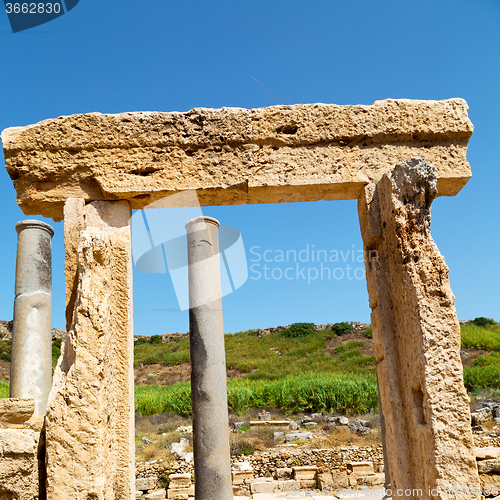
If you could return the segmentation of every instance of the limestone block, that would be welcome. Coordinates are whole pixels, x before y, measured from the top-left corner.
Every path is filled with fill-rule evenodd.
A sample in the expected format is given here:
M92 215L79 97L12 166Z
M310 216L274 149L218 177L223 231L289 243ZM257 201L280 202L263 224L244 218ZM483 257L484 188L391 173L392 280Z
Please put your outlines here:
M164 489L160 489L153 492L149 493L144 496L144 500L165 500L166 498L166 490Z
M294 432L290 432L285 435L285 442L289 443L290 442L300 440L311 440L312 438L312 433L308 431L296 431Z
M137 490L135 494L135 499L137 500L141 499L141 498L143 495L143 491L139 490Z
M0 498L20 500L37 500L39 496L38 447L39 433L29 429L0 429Z
M466 157L467 143L473 129L467 115L468 107L462 98L439 101L398 100L388 99L367 106L341 106L330 104L311 104L273 107L250 110L235 108L209 109L198 108L185 113L124 113L115 115L95 113L62 117L27 126L6 129L1 134L7 171L13 180L17 193L17 201L25 214L40 214L60 221L67 198L80 198L86 201L127 199L134 209L143 207L170 194L195 188L203 205L311 201L326 199L357 199L368 182L376 182L395 164L411 156L424 156L436 166L441 195L455 195L471 176Z
M471 424L475 426L480 425L481 425L485 422L491 418L491 413L483 412L474 412L476 413L471 413Z
M496 496L500 494L500 474L480 474L479 476L481 488L483 495L488 496Z
M251 429L257 428L268 427L274 427L288 429L289 427L290 422L286 420L279 421L277 420L259 420L257 421L250 421L250 425Z
M477 464L478 472L483 474L493 472L500 472L500 458L496 458L498 459L489 459L478 461Z
M485 447L481 448L476 448L475 451L476 460L494 459L499 458L500 458L500 447Z
M189 473L183 473L181 474L170 474L169 477L169 488L180 488L187 487L191 486L192 482L191 481L191 474Z
M32 417L35 409L35 402L33 399L13 398L2 398L0 401L0 428L18 428L23 427L26 422Z
M322 472L317 474L317 478L318 486L322 489L330 488L337 489L347 489L351 486L347 472L336 469L332 469L331 471Z
M362 462L351 462L347 464L347 468L355 474L367 475L367 473L374 473L373 463L369 461L366 461Z
M176 495L181 494L186 494L190 497L194 497L194 491L195 493L194 485L188 486L190 487L178 488L170 488L170 484L169 487L167 491L167 498L170 499L174 499Z
M293 469L288 467L286 468L277 468L274 475L276 480L277 479L289 479L292 477L293 473Z
M377 486L384 485L385 481L385 474L375 473L370 475L365 475L357 474L356 476L357 480L357 484L361 486Z
M316 486L316 480L314 479L300 479L302 480L298 480L298 481L300 488L301 489L312 488Z
M300 488L300 484L298 481L290 479L286 479L284 480L277 480L277 491L282 492L296 491Z
M236 471L253 471L253 468L250 462L236 462L232 464L232 469Z
M460 358L460 330L448 277L448 269L430 234L430 206L436 194L437 180L434 167L422 158L413 158L399 164L378 182L367 186L358 206L365 253L365 261L379 388L386 429L387 460L393 489L423 489L423 499L429 498L429 492L439 486L438 499L444 498L447 491L465 486L473 490L479 486L470 421L469 399L463 384L463 370Z
M77 272L76 291L71 314L71 327L62 345L62 354L55 369L46 420L46 432L47 500L129 500L135 493L133 361L132 310L132 269L129 219L131 212L127 202L99 202L87 204L81 212L81 205L69 203L66 209L69 222L80 228L79 232L65 231L68 254L73 258L72 252L77 248L77 264L70 272ZM67 292L71 295L75 280L69 280Z
M298 466L296 467L292 467L293 471L293 476L295 480L310 480L308 479L315 480L316 478L317 470L317 466Z
M253 495L261 493L274 493L277 487L277 483L271 480L269 481L263 479L259 479L250 484L250 491Z
M149 478L136 478L135 481L135 488L136 490L147 491L152 490L156 488L157 484L156 478L152 477L147 477Z
M233 485L237 485L249 483L254 480L254 476L252 471L233 471L232 474L232 481Z

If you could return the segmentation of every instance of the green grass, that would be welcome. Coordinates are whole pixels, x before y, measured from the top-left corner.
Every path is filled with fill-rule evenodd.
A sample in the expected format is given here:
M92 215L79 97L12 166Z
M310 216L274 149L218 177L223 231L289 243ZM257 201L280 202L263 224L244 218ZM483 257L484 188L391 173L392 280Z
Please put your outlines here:
M306 411L335 411L343 413L365 413L371 408L377 408L378 401L375 376L361 376L350 374L314 374L310 373L286 377L281 380L267 380L229 379L228 384L228 407L231 412L240 413L252 408L276 407L285 412ZM136 386L135 399L135 410L142 415L151 415L164 412L174 412L184 416L191 414L190 383L178 383L171 386L148 385L144 386Z
M0 381L0 398L8 398L9 396L9 382L7 381Z
M179 339L179 340L159 344L142 342L135 345L134 350L134 366L138 366L141 364L161 364L167 366L173 366L190 361L189 339Z

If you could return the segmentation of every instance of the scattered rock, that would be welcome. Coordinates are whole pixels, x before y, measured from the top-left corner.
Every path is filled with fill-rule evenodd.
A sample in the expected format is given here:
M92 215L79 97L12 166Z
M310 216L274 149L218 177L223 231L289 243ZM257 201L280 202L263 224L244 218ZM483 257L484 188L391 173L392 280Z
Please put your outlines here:
M308 431L297 431L295 432L290 432L286 434L285 438L285 442L289 442L299 440L311 440L312 438L312 433Z

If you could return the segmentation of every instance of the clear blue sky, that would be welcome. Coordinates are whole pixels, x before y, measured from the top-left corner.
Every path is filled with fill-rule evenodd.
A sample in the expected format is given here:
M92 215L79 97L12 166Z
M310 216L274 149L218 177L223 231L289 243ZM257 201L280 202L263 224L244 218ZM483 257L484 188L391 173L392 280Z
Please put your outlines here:
M11 33L6 13L0 10L0 129L31 124L49 118L76 113L142 111L186 111L194 107L261 107L275 104L302 103L368 104L386 98L439 99L461 97L467 100L475 130L469 144L468 158L474 177L455 198L438 198L433 205L432 234L448 263L459 319L487 316L500 320L499 207L500 170L497 149L500 135L500 3L496 0L345 1L289 2L180 1L82 0L71 12L47 24L21 33ZM354 279L322 280L250 279L258 274L250 272L250 278L239 290L223 299L226 332L298 322L370 321L365 280ZM209 207L204 213L240 230L250 260L267 250L319 249L349 251L362 249L355 200L296 204ZM171 283L167 276L134 272L134 300L135 334L152 334L188 330L188 313L179 311ZM0 319L12 319L16 244L15 223L25 217L16 205L14 188L4 168L0 168L2 244L0 248ZM63 225L57 222L54 236L53 326L64 329ZM273 262L268 265L285 270L283 263ZM261 81L273 97L255 80Z

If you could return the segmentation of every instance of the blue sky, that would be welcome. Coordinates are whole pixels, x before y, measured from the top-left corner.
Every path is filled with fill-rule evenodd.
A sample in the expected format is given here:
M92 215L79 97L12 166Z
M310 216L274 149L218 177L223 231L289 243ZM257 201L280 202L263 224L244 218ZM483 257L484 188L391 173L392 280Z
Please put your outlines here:
M194 107L233 106L247 108L300 103L368 104L386 98L438 99L461 97L467 100L475 131L469 143L468 157L474 177L455 198L438 198L433 204L432 235L450 267L451 283L460 320L484 316L500 319L500 267L498 262L500 169L496 148L499 142L500 90L500 3L496 0L349 1L285 2L185 1L81 0L71 12L45 25L13 35L5 12L0 11L0 129L30 124L56 116L97 111L111 113L130 111L186 111ZM293 279L267 279L250 270L248 282L223 299L225 330L229 332L299 322L370 321L365 279L348 278L346 267L353 254L362 248L355 200L295 204L206 207L204 213L240 230L251 266L268 249L267 257L276 256L276 250L325 250L342 252L347 261L330 265L345 270L342 279L306 280L296 273ZM134 272L134 333L153 334L188 330L188 314L178 309L170 277ZM0 167L1 253L0 319L12 319L16 244L15 222L26 218L16 204L13 186L5 170ZM54 238L53 325L64 329L63 224L56 222ZM269 268L285 270L284 263L272 261ZM352 276L361 263L352 261Z

